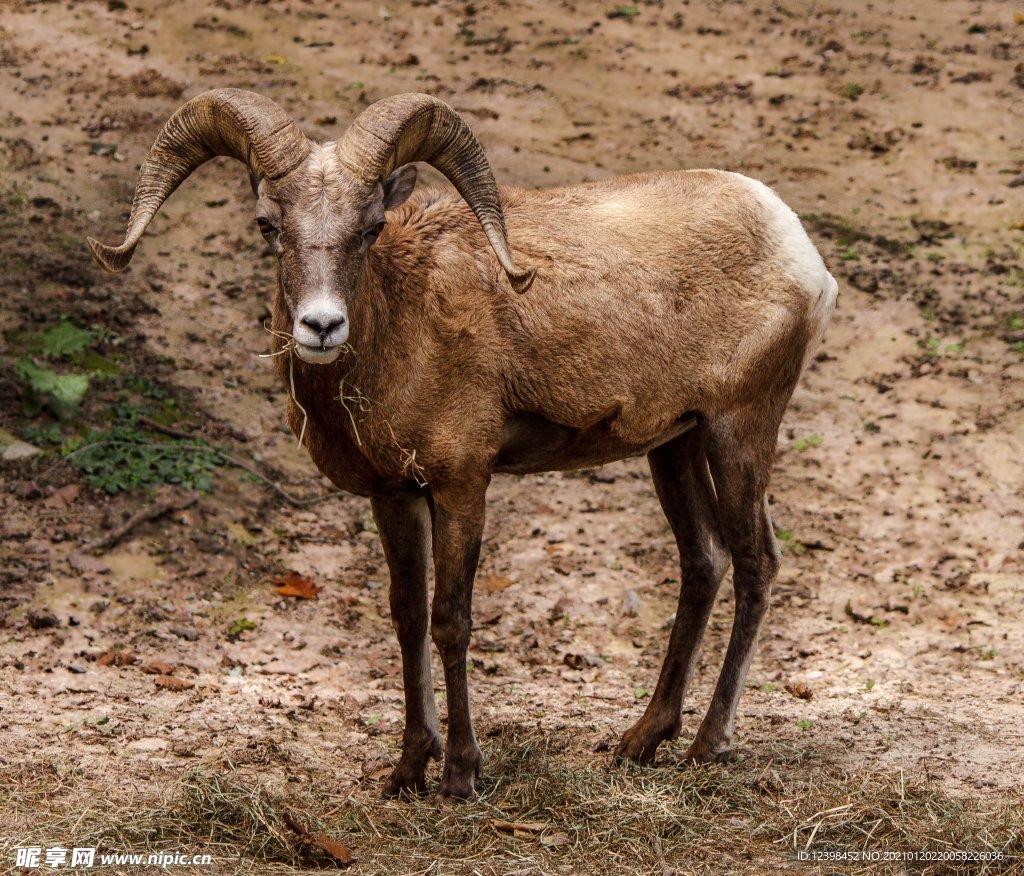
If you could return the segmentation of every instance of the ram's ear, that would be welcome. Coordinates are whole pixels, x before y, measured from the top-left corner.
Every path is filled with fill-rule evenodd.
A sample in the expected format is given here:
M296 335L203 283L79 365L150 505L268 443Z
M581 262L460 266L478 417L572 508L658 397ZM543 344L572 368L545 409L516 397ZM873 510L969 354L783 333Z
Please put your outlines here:
M408 164L392 172L384 184L384 208L388 211L399 206L407 200L414 190L417 178L417 170L415 164Z

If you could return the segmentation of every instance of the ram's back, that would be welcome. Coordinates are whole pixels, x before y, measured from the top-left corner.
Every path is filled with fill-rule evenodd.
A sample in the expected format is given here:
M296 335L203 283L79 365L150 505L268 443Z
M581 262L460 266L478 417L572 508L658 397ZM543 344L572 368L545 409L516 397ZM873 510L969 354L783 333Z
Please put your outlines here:
M533 287L524 295L512 293L468 209L458 198L431 194L414 199L408 219L417 239L430 249L439 282L428 294L445 301L444 312L466 315L464 327L476 337L465 347L484 370L501 369L505 408L579 431L602 429L619 444L610 454L629 447L641 450L669 436L690 413L712 416L744 403L744 398L789 383L819 339L833 308L837 286L795 214L766 185L738 174L709 170L635 175L553 190L502 190L510 241L518 262L539 268ZM449 355L459 355L455 340L443 344Z

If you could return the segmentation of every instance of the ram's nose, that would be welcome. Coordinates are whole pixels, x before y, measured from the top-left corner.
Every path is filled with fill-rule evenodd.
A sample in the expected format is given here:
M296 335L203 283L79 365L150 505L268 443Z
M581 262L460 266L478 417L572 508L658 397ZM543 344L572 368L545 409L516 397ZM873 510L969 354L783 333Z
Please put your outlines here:
M344 328L347 321L345 315L339 312L327 312L319 311L304 315L301 320L301 324L317 334L322 345L329 346L328 339L336 332Z
M322 362L333 361L340 352L340 348L346 343L349 334L347 316L343 309L335 306L315 306L307 309L297 317L293 330L293 335L297 344L300 357L309 362Z

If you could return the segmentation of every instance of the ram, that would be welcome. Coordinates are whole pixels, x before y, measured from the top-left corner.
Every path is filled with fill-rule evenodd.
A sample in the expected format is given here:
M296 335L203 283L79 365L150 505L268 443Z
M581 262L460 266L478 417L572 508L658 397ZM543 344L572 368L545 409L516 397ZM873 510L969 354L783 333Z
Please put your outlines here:
M390 571L390 606L402 654L406 720L401 757L386 785L386 794L425 791L425 766L443 754L431 676L428 630L439 651L447 688L448 726L439 796L469 798L482 760L471 722L466 662L471 630L471 596L485 518L485 494L493 474L574 469L646 453L655 488L678 544L683 582L665 661L645 714L622 737L615 758L651 762L660 743L680 733L682 703L720 582L732 561L736 616L717 688L686 756L696 761L725 760L731 753L736 709L780 561L766 496L781 416L836 303L837 285L793 212L764 184L734 173L706 170L640 174L559 189L532 191L498 187L479 144L459 114L426 94L400 94L367 107L338 142L311 143L276 103L254 93L223 88L198 95L170 117L142 166L125 242L116 249L88 240L95 258L108 272L125 270L145 228L167 197L202 163L223 154L246 163L257 198L255 221L280 262L272 325L278 372L290 389L288 420L320 470L342 489L369 497ZM440 169L462 197L436 191L413 194L418 160ZM431 553L435 577L432 604L427 597Z

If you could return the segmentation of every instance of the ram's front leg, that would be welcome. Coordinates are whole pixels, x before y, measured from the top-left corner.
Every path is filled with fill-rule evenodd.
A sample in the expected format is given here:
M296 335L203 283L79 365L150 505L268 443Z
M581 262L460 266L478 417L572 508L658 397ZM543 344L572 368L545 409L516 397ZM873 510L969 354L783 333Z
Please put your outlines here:
M440 759L441 743L432 683L428 635L428 566L430 554L430 515L426 499L422 495L403 495L372 498L372 507L391 575L390 598L391 615L402 653L406 719L401 759L384 787L384 796L397 796L404 792L416 794L426 791L425 770L430 759Z
M441 655L447 691L448 727L443 774L438 796L442 801L451 798L468 799L474 794L474 777L479 774L481 755L472 727L468 689L466 661L472 626L472 587L479 555L484 522L486 482L476 489L461 491L458 495L442 494L434 496L433 515L433 547L435 570L435 587L431 623L432 637Z

